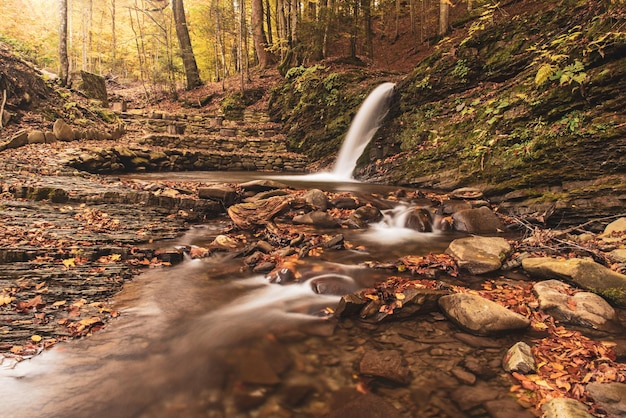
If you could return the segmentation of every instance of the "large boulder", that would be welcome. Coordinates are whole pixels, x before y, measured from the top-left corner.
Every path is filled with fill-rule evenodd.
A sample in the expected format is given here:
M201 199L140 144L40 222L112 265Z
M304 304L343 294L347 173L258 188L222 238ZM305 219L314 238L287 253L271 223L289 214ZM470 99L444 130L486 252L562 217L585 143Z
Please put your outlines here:
M445 252L456 259L460 268L464 268L473 274L481 274L498 270L501 266L503 261L510 253L512 249L509 243L504 238L496 237L488 237L474 236L457 239L451 242Z
M626 384L622 383L599 383L595 382L587 385L585 389L590 393L594 400L598 403L607 411L610 416L617 417L626 417Z
M590 260L577 258L564 260L547 257L541 257L539 258L527 258L522 261L522 266L530 275L541 278L552 279L559 279L576 285L584 289L589 290L602 296L610 302L622 307L626 307L626 275L620 274Z
M306 203L311 207L316 210L326 211L328 209L329 203L328 199L324 192L318 189L311 189L304 194L303 197Z
M601 297L593 293L587 292L579 292L571 295L572 287L558 280L546 280L535 284L533 290L539 301L539 308L549 314L557 320L561 322L605 331L616 332L620 330L619 324L615 310Z
M61 119L57 119L53 126L53 132L58 141L72 141L75 139L75 135L73 129L66 123Z
M250 229L260 225L264 225L280 213L288 208L292 199L290 196L277 196L254 202L241 203L228 207L228 214L233 222L241 229Z
M492 210L485 206L477 208L461 210L453 214L454 228L459 231L467 232L473 234L495 234L504 230L504 226L502 222Z
M105 80L103 77L95 74L84 71L81 71L82 83L82 87L87 97L94 99L99 100L104 107L108 107L108 98Z
M468 332L476 335L485 336L497 334L508 331L520 330L525 329L530 325L530 321L523 316L509 310L503 306L477 295L466 293L459 293L443 296L439 300L439 305L447 317L461 328Z
M612 222L606 226L604 231L603 234L605 236L609 236L614 233L626 232L626 217L622 217Z

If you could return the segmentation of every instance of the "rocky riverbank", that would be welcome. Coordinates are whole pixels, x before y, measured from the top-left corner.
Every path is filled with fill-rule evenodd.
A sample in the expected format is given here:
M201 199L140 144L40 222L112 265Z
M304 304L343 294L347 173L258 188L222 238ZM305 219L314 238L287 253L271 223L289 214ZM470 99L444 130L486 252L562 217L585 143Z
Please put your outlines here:
M144 182L102 177L71 168L62 156L74 151L61 143L28 145L0 153L1 214L3 239L0 248L2 290L0 308L4 361L32 356L64 339L89 336L120 315L108 305L112 296L142 268L168 269L186 256L199 259L223 251L240 260L242 270L266 275L267 280L287 285L301 280L300 262L358 249L350 242L348 231L364 229L381 220L383 211L401 202L413 207L404 225L422 233L434 229L468 235L454 240L441 254L407 255L394 261L372 259L364 264L384 277L379 283L355 292L337 277L315 283L315 292L343 295L339 305L325 311L330 325L323 335L350 341L353 351L339 362L355 361L347 366L358 378L355 394L345 395L330 411L330 416L342 416L348 410L375 409L388 416L448 416L469 416L482 409L492 417L529 416L540 410L561 410L564 397L594 416L623 413L623 394L617 404L607 400L624 391L626 343L623 333L626 281L623 248L626 237L625 219L604 219L564 231L544 230L527 219L502 216L478 189L463 189L447 194L425 193L403 188L385 195L296 189L271 181L221 184L163 181ZM272 370L272 381L247 382L236 390L233 400L236 410L247 411L270 405L275 396L292 396L295 390L316 391L314 386L277 385L286 369ZM431 379L449 379L455 405L432 404L416 398L418 392L430 396L416 358L435 359L451 354L455 353L447 367L432 359L439 369ZM209 219L223 221L223 230L208 247L176 247L153 243L173 239L191 225ZM321 410L304 395L300 402L279 406L286 416L304 407L314 415ZM510 390L527 409L520 408L502 389L510 377ZM504 335L511 352L490 345ZM456 352L458 340L474 348ZM332 365L318 353L319 364Z

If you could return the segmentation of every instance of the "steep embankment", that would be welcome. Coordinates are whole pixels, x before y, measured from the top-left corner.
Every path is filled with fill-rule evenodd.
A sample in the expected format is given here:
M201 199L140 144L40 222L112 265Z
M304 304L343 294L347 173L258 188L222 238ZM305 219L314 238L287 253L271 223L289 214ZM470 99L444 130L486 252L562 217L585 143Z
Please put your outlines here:
M623 99L626 86L626 11L617 2L605 1L579 2L567 0L557 3L521 1L483 8L460 29L438 43L434 53L425 59L397 85L398 100L377 136L377 149L366 154L357 175L388 182L446 189L478 184L503 207L510 206L513 213L530 215L558 222L563 215L573 222L585 217L620 211L626 197L626 111ZM341 108L353 104L345 99L322 115L316 104L331 99L329 81L349 84L348 75L329 73L317 84L310 83L310 70L300 70L287 78L285 85L295 92L280 98L279 104L291 99L292 111L283 120L291 125L292 144L305 149L314 157L336 150L340 130L346 127L350 113ZM379 82L390 76L368 74L357 79L359 91L355 97L361 98L374 81ZM301 92L312 85L318 94L309 96ZM339 88L337 95L349 95L351 90ZM314 144L307 139L314 135L320 139Z

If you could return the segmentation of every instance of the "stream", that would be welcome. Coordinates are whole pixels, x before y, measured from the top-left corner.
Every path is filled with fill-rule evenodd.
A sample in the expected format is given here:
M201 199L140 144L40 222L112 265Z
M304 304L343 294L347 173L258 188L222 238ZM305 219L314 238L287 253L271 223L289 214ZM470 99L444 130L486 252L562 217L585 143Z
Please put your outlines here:
M357 250L325 251L322 256L300 259L301 282L287 285L271 283L266 277L245 271L240 258L234 259L227 253L217 253L205 259L186 261L174 267L149 270L128 283L113 303L121 316L92 337L62 344L18 365L4 364L0 374L0 416L13 417L300 417L345 416L346 410L359 411L354 402L367 410L349 416L455 417L494 416L518 407L508 393L510 382L502 373L501 360L505 352L520 337L482 338L463 333L438 313L407 320L374 325L348 319L338 321L331 315L341 296L387 278L388 272L361 266L367 260L392 261L404 255L423 255L433 252L441 253L459 233L447 232L419 233L394 224L395 211L389 211L384 221L365 230L341 230ZM399 366L411 376L407 384L359 376L359 364L366 354L382 352L398 352L405 361ZM205 246L224 230L228 219L219 219L195 226L175 241L156 243L163 248L190 245ZM251 173L168 173L166 179L203 181L243 181ZM308 187L383 193L390 188L350 182L332 183L316 182ZM132 176L145 182L163 177L159 173ZM492 399L495 412L486 412L480 404ZM292 185L301 185L298 179L291 179ZM321 286L326 294L315 293Z

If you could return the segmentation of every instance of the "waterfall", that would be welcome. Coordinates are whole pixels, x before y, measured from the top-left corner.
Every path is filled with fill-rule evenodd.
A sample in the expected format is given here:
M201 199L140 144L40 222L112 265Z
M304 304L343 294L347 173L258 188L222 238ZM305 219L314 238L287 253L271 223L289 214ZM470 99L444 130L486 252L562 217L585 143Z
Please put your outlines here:
M340 150L331 175L339 178L350 179L355 168L357 161L381 124L389 109L389 103L392 96L395 84L390 82L382 84L372 91L361 106L350 126L349 130Z

